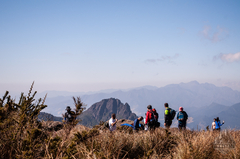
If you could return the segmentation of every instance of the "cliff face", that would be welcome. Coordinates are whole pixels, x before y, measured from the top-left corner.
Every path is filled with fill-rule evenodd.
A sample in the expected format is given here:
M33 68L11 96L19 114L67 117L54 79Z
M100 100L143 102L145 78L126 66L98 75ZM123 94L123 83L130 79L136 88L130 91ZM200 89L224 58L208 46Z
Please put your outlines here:
M92 105L91 107L80 115L80 119L82 120L80 123L80 124L88 126L93 126L97 124L99 124L100 121L106 121L110 119L112 113L115 113L117 119L126 119L133 120L137 118L136 114L132 112L128 103L123 104L119 99L111 98L109 99L104 99L101 101Z

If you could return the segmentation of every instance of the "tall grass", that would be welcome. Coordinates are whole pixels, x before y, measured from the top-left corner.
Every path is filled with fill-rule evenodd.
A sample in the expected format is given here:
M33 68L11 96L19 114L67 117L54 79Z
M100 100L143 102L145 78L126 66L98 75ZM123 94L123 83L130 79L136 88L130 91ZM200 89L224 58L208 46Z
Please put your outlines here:
M26 98L22 93L19 103L15 103L7 93L0 100L0 158L70 158L92 158L101 159L108 158L112 159L123 158L146 158L151 159L162 158L187 159L192 158L197 159L220 158L240 158L240 130L228 130L230 134L236 143L235 148L230 150L224 154L214 149L214 141L219 136L219 132L203 131L192 131L188 130L180 132L175 127L168 130L161 128L159 128L154 131L139 131L138 133L134 133L128 129L129 130L124 130L121 128L112 133L107 130L99 130L99 125L91 129L74 123L65 125L63 129L58 131L50 131L42 126L41 122L37 122L37 116L40 111L46 107L41 99L35 102L34 97L35 93L31 96L32 86L30 92ZM74 100L77 115L81 114L83 105L79 97Z

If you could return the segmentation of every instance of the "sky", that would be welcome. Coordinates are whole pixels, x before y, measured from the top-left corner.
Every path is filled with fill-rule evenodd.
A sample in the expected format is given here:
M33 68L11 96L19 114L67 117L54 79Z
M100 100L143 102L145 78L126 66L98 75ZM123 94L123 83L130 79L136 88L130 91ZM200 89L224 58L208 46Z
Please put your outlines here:
M67 0L20 0L1 0L0 5L0 54L1 60L0 93L7 91L18 92L27 91L34 80L34 89L40 92L50 90L80 92L97 91L107 89L125 89L148 85L160 87L170 84L186 83L192 81L197 81L201 83L211 83L217 86L227 86L235 90L240 90L240 1L236 0L207 0L195 1L185 0L181 1L175 0L100 0Z

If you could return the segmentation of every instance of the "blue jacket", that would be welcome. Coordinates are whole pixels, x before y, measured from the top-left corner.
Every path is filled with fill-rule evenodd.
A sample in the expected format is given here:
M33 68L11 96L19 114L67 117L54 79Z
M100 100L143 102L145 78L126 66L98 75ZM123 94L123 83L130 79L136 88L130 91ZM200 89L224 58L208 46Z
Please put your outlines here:
M187 119L188 119L188 114L184 111L179 111L177 115L177 119L180 124L181 123L185 124ZM179 119L184 119L182 120L178 120Z
M219 122L221 121L216 122L218 121L215 121L215 126L216 124L215 129L219 129L220 127L220 126L224 125Z
M133 130L138 130L140 128L139 121L138 119L135 119L134 122Z

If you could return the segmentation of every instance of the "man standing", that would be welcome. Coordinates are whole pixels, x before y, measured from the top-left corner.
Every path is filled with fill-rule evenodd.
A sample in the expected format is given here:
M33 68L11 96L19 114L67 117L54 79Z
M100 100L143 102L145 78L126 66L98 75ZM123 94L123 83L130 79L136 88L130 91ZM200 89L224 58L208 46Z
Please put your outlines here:
M145 124L149 126L147 127L151 130L155 130L155 121L154 114L152 110L152 106L150 105L147 106L148 112L147 110L146 117Z
M139 122L143 120L143 117L142 116L134 120L133 130L136 131L138 131L140 127L139 124Z
M183 107L179 107L179 111L177 115L178 125L179 130L181 131L182 129L185 130L186 130L186 125L188 117L188 115L184 110L183 112Z
M71 110L70 106L67 106L66 108L67 112L65 113L64 120L68 123L70 123L74 121L75 119L75 113L72 111Z
M111 119L109 121L109 129L111 132L115 130L116 130L116 124L118 120L117 118L116 120L116 116L114 112L111 116Z
M169 108L168 103L165 103L164 106L165 106L164 119L164 124L165 128L169 129L172 123L172 117L170 111L171 113L171 108Z

